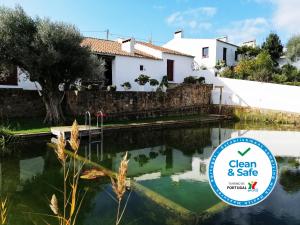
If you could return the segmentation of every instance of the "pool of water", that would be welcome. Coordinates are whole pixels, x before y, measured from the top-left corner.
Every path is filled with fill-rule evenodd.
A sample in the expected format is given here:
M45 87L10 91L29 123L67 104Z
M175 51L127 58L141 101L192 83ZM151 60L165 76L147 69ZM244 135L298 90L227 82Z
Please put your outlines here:
M125 152L129 153L129 162L128 175L142 190L133 191L130 196L127 208L121 224L165 225L174 224L197 224L197 217L207 210L219 204L220 200L214 195L209 186L207 178L207 168L209 157L216 147L225 140L232 137L245 136L259 139L267 145L275 154L279 165L280 177L273 193L263 202L253 207L245 208L226 207L200 224L288 224L293 225L300 224L300 131L286 127L270 127L258 124L215 124L202 127L158 130L135 130L131 132L118 132L105 135L102 150L100 144L89 144L82 140L80 151L81 155L113 171L117 171L121 159ZM49 200L54 192L59 196L58 189L62 189L62 182L63 178L61 166L57 160L53 150L47 146L48 140L44 140L10 146L12 153L1 156L0 173L0 184L1 196L8 196L9 202L9 224L43 224L47 221L52 224L56 224L50 216ZM91 181L80 181L80 189L87 191L78 220L78 224L114 224L117 206L110 196L112 190L108 179L98 179ZM187 219L181 212L188 212L191 217Z

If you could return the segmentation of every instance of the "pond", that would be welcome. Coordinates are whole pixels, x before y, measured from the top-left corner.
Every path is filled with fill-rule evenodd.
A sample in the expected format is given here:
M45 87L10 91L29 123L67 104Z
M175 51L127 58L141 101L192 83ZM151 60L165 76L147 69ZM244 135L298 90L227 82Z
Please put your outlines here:
M121 224L143 225L200 224L286 224L293 225L300 224L300 132L288 127L270 127L265 125L255 124L226 123L207 125L199 127L158 130L134 130L130 132L117 132L105 134L102 149L100 143L89 144L85 141L81 141L80 154L85 157L111 170L116 171L125 152L128 151L129 160L128 175L134 183L125 213ZM43 224L47 221L51 224L57 224L52 218L46 215L52 215L49 205L49 200L53 193L60 195L58 190L63 188L63 175L61 166L53 150L47 146L48 140L21 143L10 148L14 151L1 157L0 174L0 184L1 196L8 196L9 224ZM269 147L275 155L278 163L280 176L276 187L270 196L264 201L256 206L245 208L238 208L226 206L216 197L210 188L207 178L207 167L209 158L216 147L226 139L239 136L245 136L259 139ZM113 195L109 179L98 179L90 181L80 181L80 189L87 191L78 220L78 224L89 225L101 224L105 225L114 224L117 206L111 197ZM218 209L215 213L207 214Z

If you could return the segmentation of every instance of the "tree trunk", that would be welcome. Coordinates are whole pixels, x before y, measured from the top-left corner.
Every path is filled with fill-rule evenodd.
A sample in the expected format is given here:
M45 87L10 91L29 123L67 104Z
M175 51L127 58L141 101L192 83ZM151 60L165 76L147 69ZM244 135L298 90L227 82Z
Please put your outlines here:
M51 125L59 125L64 123L65 121L65 117L64 117L61 105L64 95L63 96L62 92L56 91L58 92L44 90L42 91L43 97L43 101L45 105L46 111L46 115L44 121L44 123Z

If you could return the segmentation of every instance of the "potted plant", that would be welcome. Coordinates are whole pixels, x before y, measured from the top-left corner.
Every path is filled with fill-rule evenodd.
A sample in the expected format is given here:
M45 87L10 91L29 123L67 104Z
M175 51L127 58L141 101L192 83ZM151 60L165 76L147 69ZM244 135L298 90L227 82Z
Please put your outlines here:
M132 86L131 86L130 82L125 82L120 86L123 87L125 91L130 90Z
M139 76L139 77L135 79L135 83L136 82L140 85L142 86L148 83L150 78L149 76L142 74L140 75Z
M107 87L107 91L112 92L116 91L116 86L114 85L110 85L108 86Z
M152 91L156 91L158 84L159 86L159 81L155 79L150 79L149 82L150 86L152 87Z
M144 87L149 81L150 77L146 75L142 74L140 75L139 76L139 77L135 79L135 82L139 84L140 86L140 91L144 91Z
M164 76L163 76L162 80L159 86L159 88L162 92L166 92L168 87L169 87L168 78L166 75Z

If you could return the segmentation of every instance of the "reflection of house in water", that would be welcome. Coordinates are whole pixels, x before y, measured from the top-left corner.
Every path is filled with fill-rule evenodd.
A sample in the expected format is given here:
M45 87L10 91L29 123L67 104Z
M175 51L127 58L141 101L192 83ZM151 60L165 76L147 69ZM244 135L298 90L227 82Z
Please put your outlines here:
M21 160L17 159L3 160L0 164L0 185L1 191L5 192L9 192L18 191L22 190L22 185L29 181L33 180L32 179L40 174L42 174L44 170L45 162L43 157L39 156L40 157L36 157L27 159L23 159Z

